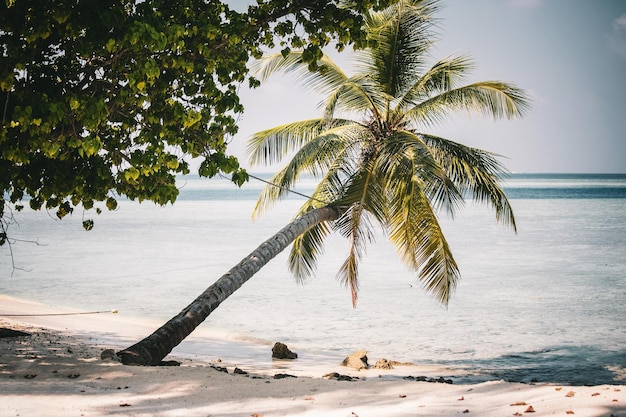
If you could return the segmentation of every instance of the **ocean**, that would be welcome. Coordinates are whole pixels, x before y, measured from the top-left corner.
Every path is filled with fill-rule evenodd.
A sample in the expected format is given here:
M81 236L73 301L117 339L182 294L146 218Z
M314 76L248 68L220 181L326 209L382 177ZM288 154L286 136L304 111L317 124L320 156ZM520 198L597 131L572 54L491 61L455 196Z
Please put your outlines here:
M444 367L455 382L478 382L497 379L579 385L626 384L626 174L512 174L504 185L517 219L518 233L495 223L495 214L486 206L468 202L454 219L443 216L441 222L463 276L447 308L423 290L381 234L369 248L360 268L361 285L357 309L352 308L350 294L334 277L347 252L347 242L336 235L329 238L314 278L302 285L296 283L286 268L286 252L274 259L203 322L202 329L234 345L219 352L226 361L229 354L242 363L261 363L274 341L281 341L300 354L300 360L337 362L356 350L366 349L370 359L383 358ZM255 221L250 218L256 197L264 184L253 180L240 189L225 179L202 179L189 175L179 179L181 193L176 204L160 208L151 203L121 201L117 210L98 215L76 211L61 222L47 211L15 213L16 222L8 231L14 239L11 258L8 245L0 246L0 293L78 311L119 310L121 315L157 323L164 322L191 302L198 294L289 221L303 200L294 195ZM207 358L214 354L212 345L184 341L175 352ZM82 219L94 217L95 227L89 232L82 230ZM309 192L315 183L306 179L298 191ZM244 343L248 348L237 349L237 343Z

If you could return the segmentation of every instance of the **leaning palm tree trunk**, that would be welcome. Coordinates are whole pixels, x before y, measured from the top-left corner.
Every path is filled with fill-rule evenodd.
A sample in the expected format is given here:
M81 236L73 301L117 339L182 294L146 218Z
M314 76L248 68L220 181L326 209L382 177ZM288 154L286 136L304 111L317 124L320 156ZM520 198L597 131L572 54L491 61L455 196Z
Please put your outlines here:
M182 311L149 336L132 346L117 353L125 365L157 365L222 303L274 257L280 253L299 236L321 222L336 220L340 214L338 207L326 206L311 211L296 219L258 247L206 290Z

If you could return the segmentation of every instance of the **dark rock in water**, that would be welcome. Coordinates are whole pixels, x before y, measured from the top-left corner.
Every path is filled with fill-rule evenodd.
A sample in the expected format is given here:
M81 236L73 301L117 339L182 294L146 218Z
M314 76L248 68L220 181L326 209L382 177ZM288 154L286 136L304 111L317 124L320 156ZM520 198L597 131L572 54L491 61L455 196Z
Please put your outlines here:
M18 337L29 336L32 334L16 330L5 328L0 328L0 338Z
M416 377L412 376L407 376L403 378L406 380L421 382L424 382L428 380L429 379L425 376L420 376Z
M273 377L273 379L278 379L293 378L297 378L297 376L292 375L288 374L280 373L279 374L275 374Z
M235 367L233 372L234 374L243 375L248 375L248 372L245 371L240 369L240 368Z
M360 350L345 358L341 364L343 366L350 367L358 370L365 369L369 368L367 355L367 351L363 350Z
M292 352L286 345L280 342L276 342L272 349L272 358L279 359L295 359L298 357L297 353Z

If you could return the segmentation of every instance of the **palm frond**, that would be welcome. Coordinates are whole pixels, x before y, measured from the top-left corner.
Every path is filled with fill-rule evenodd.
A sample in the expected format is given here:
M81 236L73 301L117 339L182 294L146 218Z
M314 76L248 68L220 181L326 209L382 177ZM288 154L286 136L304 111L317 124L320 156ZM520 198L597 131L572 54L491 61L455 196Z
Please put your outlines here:
M412 120L419 125L430 125L443 120L454 111L466 111L470 113L481 113L494 119L522 117L530 108L529 99L523 90L506 83L495 81L486 81L472 84L447 91L432 97L420 103L406 113L407 119Z
M423 191L427 186L417 177L413 177L412 181L405 183L402 190L394 194L390 206L389 224L390 222L389 240L396 248L401 258L406 265L418 272L418 278L426 290L432 293L442 303L447 305L448 301L460 277L460 273L436 216L430 204L428 197Z
M297 282L302 283L311 277L316 269L318 257L323 253L323 246L325 239L330 234L330 226L326 223L320 223L295 239L292 246L288 260L289 269Z
M311 119L291 123L264 130L256 133L251 136L247 145L247 153L251 164L254 165L260 164L271 165L279 162L289 153L299 149L307 143L315 138L321 133L334 125L341 124L342 120L330 121L319 119Z
M363 54L358 57L362 70L374 77L384 91L394 97L400 97L407 89L407 82L412 83L415 78L424 68L428 51L432 45L432 30L434 23L433 15L438 7L437 1L410 1L402 0L392 5L384 11L372 16L368 23L368 28L371 39L377 43L377 47L367 50L368 54Z
M289 189L293 188L299 177L304 173L310 173L317 176L322 174L331 167L333 163L351 144L360 139L359 134L365 131L362 127L346 120L336 121L337 126L323 132L307 142L297 151L287 165L274 175L270 181L273 185L266 186L260 194L253 212L254 218L272 206L280 199L286 196Z
M346 181L352 174L352 162L354 158L352 146L348 146L336 155L335 159L321 180L309 199L297 212L296 217L301 216L310 210L321 206L325 201L336 202L343 195ZM289 268L298 282L303 282L312 276L316 268L318 258L322 252L324 240L330 232L329 225L321 224L314 227L296 239L289 256Z
M489 152L467 146L439 137L431 135L421 135L432 150L432 154L446 170L448 176L457 186L462 193L469 191L475 201L489 203L495 209L497 221L516 230L515 219L512 208L506 196L502 186L503 179L508 174L506 169L500 164L495 155Z
M302 51L292 51L285 56L280 53L267 56L252 62L251 67L252 74L265 81L272 75L278 73L290 73L294 74L298 82L308 89L326 94L335 89L349 77L337 66L331 58L324 54L321 59L317 62L319 68L315 71L310 71L308 64L302 61Z
M385 118L387 104L392 98L380 90L376 82L366 75L352 77L331 93L324 104L324 119L332 119L336 111L342 111L350 113L369 113L376 119L381 120Z
M466 74L473 68L473 62L469 57L463 56L458 56L454 57L450 56L443 59L438 62L422 75L414 78L413 83L405 94L400 98L397 108L401 113L418 104L441 92L450 90L456 88L466 78Z
M380 146L380 155L378 156L379 176L385 179L385 187L392 195L402 189L402 184L413 181L414 176L419 177L424 185L424 190L435 210L445 210L452 216L463 203L463 196L456 186L448 177L444 168L432 154L429 146L417 135L410 131L397 131Z
M334 223L334 228L349 239L348 256L337 273L337 277L344 286L350 289L353 307L357 307L359 283L358 264L361 258L365 255L367 244L373 242L374 238L373 228L368 214L360 204L354 204Z
M376 160L376 154L360 159L360 164L355 167L356 171L350 176L345 184L343 196L336 204L349 207L332 227L349 240L348 256L338 272L337 276L343 284L351 290L353 307L356 307L359 286L358 279L358 262L365 253L366 245L374 240L373 225L371 218L372 214L379 215L385 211L385 205L384 191L373 170Z

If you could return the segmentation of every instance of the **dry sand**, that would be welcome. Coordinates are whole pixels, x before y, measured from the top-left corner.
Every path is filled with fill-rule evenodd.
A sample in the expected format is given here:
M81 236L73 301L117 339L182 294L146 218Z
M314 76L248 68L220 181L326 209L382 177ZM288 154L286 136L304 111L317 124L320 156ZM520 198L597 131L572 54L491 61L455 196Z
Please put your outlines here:
M344 368L318 370L320 376L274 379L272 372L265 370L245 375L234 374L232 364L178 358L181 367L132 367L99 358L102 350L108 348L120 349L127 346L111 344L116 338L103 336L110 327L110 315L91 316L89 320L75 316L6 317L10 314L30 314L34 311L47 315L56 310L0 295L0 327L26 331L31 336L0 338L0 416L113 416L326 416L349 417L399 416L553 416L626 417L626 387L617 385L587 387L540 384L533 385L495 381L470 385L457 385L389 379L388 375L401 372L426 376L431 370L416 366L404 370L351 372ZM321 377L327 372L338 372L360 377L351 381L328 380ZM127 336L139 329L128 323ZM215 365L226 366L228 374L215 369ZM290 373L288 367L279 372ZM386 378L376 377L382 373Z

